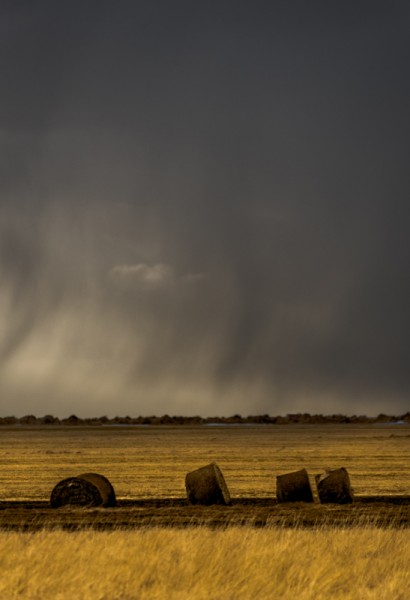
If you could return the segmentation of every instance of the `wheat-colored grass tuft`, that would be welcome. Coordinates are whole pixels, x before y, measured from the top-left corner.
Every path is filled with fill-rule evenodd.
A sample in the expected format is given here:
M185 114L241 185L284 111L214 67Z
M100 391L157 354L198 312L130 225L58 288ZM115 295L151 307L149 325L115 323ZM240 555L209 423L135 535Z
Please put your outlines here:
M329 600L407 600L410 587L410 530L385 530L368 528L307 530L233 528L221 531L202 528L181 530L159 529L104 533L93 532L71 533L58 531L30 534L0 533L2 577L0 581L0 597L9 600L19 599L36 600L51 598L55 600L134 600L180 600L275 600Z

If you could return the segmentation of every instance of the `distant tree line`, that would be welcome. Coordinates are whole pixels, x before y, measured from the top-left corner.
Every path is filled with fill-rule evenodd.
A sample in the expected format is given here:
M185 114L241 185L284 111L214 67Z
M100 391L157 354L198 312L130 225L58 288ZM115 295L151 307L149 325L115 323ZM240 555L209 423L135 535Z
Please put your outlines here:
M0 426L22 425L27 426L47 425L54 426L78 426L153 425L198 425L221 424L276 424L280 425L297 424L361 424L384 423L394 423L400 421L410 423L410 411L405 414L398 416L387 415L382 413L375 417L369 417L365 415L356 415L348 416L340 414L329 415L302 413L288 414L284 416L271 416L267 414L259 415L251 415L244 417L238 414L228 417L211 417L203 418L199 416L170 416L166 414L162 416L143 416L133 417L127 416L110 418L106 416L89 418L81 418L74 415L61 419L52 415L46 415L42 417L37 417L33 415L26 415L22 417L8 416L0 418Z

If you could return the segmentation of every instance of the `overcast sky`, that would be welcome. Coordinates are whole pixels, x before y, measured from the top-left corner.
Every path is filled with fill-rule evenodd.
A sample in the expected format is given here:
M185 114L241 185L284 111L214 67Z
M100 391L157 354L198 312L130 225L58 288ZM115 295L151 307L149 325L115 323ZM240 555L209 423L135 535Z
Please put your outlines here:
M211 1L3 0L0 9L0 414L67 416L175 414L221 415L301 412L399 414L410 409L410 246L409 239L410 205L410 4L406 1Z

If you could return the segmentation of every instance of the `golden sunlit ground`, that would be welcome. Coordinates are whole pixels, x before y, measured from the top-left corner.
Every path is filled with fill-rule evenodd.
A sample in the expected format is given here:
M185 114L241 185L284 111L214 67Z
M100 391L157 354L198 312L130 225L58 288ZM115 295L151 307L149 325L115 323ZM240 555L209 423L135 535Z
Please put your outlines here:
M173 600L296 600L407 600L410 586L410 530L357 529L337 530L315 530L231 528L223 531L205 528L178 530L155 529L108 533L84 532L75 534L63 532L28 534L0 533L0 561L2 568L0 583L0 597L9 600L24 598L32 600L60 599L75 600Z
M358 599L407 600L409 586L410 426L301 426L291 426L87 428L0 428L0 563L2 567L0 598L55 599L219 599ZM278 505L275 501L275 476L305 467L312 477L324 468L347 467L358 500L352 505ZM109 478L117 493L120 507L111 509L48 508L51 490L60 479L93 470ZM219 463L234 501L232 507L191 507L186 505L184 483L185 473L212 461ZM368 496L391 497L391 503L367 502ZM76 528L95 528L71 533Z
M61 479L93 470L108 477L115 489L118 499L178 498L185 497L184 479L187 472L215 460L221 468L233 498L247 497L268 498L275 495L275 477L279 474L306 468L312 477L326 468L347 467L356 495L410 494L410 425L324 425L318 426L278 425L270 426L128 427L62 428L0 428L0 500L48 500L53 487Z

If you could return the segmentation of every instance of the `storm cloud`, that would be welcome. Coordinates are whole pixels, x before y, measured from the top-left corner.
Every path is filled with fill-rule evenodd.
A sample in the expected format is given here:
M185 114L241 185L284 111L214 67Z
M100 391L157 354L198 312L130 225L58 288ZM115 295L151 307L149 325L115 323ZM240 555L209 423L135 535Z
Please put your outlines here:
M91 416L105 414L277 414L291 412L398 413L407 410L410 387L409 355L410 257L408 239L410 175L408 170L410 83L408 75L410 12L407 2L253 2L86 2L3 2L0 18L2 90L0 97L0 382L1 412Z

